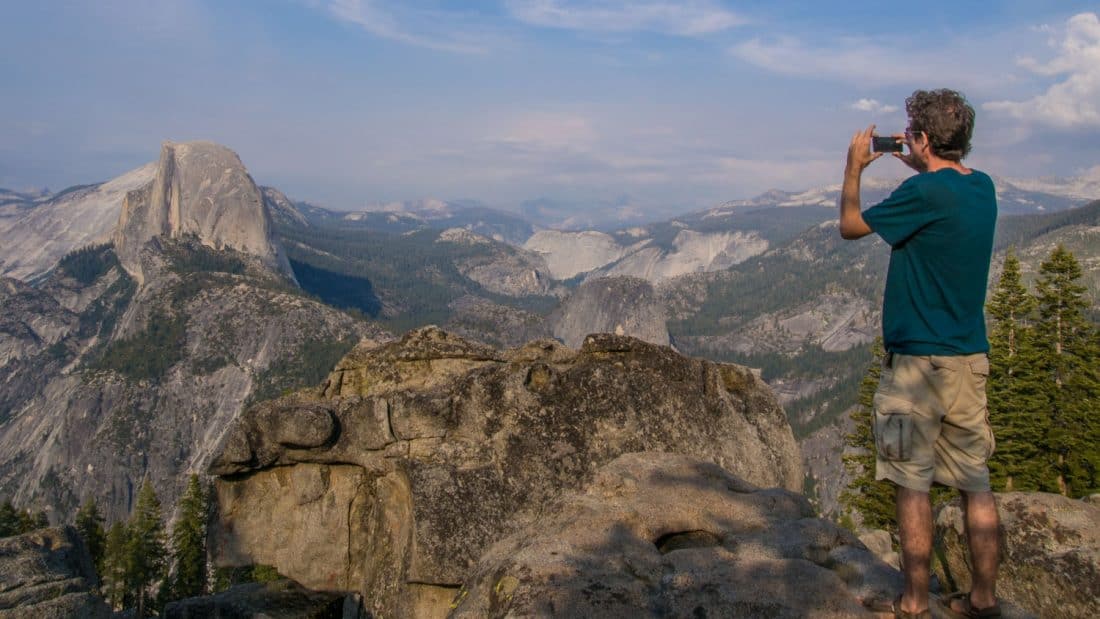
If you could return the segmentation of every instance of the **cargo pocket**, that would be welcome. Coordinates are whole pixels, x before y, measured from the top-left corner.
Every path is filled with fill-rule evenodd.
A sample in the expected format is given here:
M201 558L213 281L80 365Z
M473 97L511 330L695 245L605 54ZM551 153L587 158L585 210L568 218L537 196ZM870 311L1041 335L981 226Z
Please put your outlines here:
M876 393L873 400L874 435L878 454L881 459L889 461L909 461L912 455L913 416L911 404L897 397Z

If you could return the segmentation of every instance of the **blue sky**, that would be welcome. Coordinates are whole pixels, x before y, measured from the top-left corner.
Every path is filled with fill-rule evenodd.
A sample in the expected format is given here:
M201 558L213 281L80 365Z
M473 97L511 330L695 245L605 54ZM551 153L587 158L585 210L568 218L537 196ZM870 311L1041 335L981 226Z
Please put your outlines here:
M904 128L904 97L917 88L952 87L964 91L979 112L972 166L1009 178L1100 173L1100 12L1091 3L1023 1L897 3L884 0L800 3L708 0L487 0L476 2L349 0L41 0L3 3L0 24L0 187L62 186L105 180L155 158L162 140L212 139L236 150L259 183L276 186L294 197L341 209L420 198L471 199L509 209L528 199L550 198L577 210L616 210L660 216L750 196L771 188L796 189L838 182L850 134L873 121L885 132ZM871 171L885 178L905 175L900 163L883 159Z

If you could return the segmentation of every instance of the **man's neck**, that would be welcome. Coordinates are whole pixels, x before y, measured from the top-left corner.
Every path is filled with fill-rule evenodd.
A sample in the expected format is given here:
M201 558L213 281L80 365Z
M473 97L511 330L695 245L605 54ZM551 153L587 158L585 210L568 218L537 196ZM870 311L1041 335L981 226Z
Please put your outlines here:
M935 172L944 169L953 169L962 174L969 174L971 170L959 162L941 158L933 154L929 154L926 172Z

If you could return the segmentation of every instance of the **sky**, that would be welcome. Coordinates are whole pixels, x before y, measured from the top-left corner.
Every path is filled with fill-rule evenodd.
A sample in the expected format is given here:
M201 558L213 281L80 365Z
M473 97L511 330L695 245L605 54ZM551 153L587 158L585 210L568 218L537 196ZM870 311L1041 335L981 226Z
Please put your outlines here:
M1100 14L1094 2L1019 0L968 2L661 0L394 0L11 0L0 7L0 187L18 190L102 182L156 158L162 141L211 140L235 149L258 183L279 188L293 198L344 211L411 199L473 200L510 211L533 199L570 211L657 218L777 189L798 190L839 182L852 133L874 122L884 135L905 129L904 99L915 89L949 87L963 91L978 113L970 165L1002 177L1100 175ZM867 173L888 179L907 175L901 163L883 157Z

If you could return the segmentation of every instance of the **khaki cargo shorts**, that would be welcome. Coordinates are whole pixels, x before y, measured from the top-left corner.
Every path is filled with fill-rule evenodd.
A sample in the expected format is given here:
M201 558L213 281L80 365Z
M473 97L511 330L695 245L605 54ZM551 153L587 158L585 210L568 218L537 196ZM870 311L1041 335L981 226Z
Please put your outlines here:
M876 479L888 479L906 488L927 492L933 481L965 491L977 492L990 490L988 459L993 452L995 444L988 417L986 394L986 382L989 371L988 357L983 353L955 356L917 356L888 353L878 388L873 399L873 427L876 445Z

